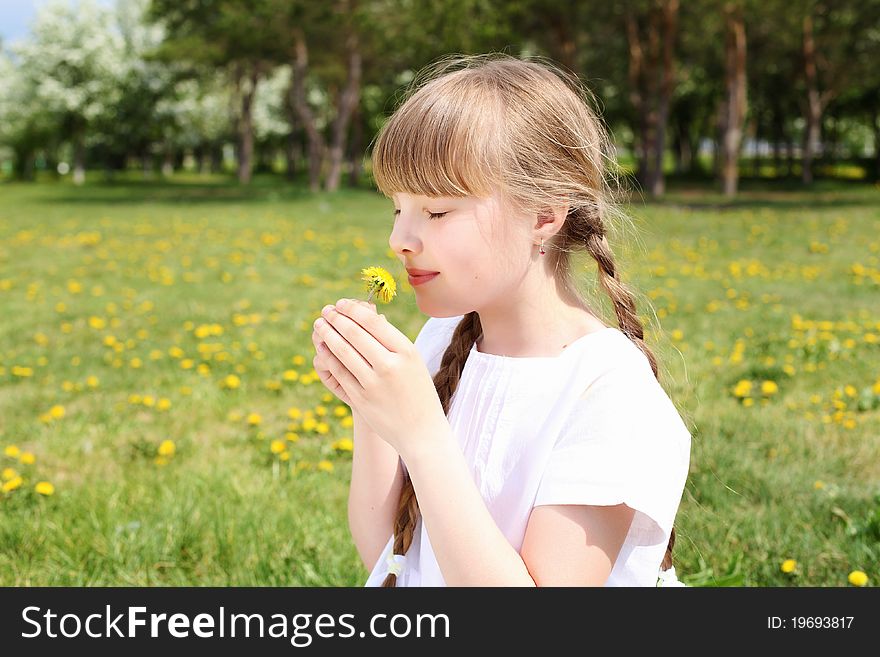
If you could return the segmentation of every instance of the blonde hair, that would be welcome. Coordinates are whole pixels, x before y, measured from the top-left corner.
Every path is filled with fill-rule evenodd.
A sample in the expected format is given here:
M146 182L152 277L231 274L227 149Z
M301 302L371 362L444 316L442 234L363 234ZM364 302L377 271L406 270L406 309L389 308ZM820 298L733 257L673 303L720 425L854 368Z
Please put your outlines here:
M620 178L610 137L597 113L591 109L592 93L574 76L541 57L521 59L502 53L446 57L424 69L411 82L406 99L381 128L372 148L372 172L378 189L389 198L399 192L432 197L488 197L497 191L513 211L534 216L546 213L547 207L568 205L566 221L545 247L559 285L578 296L572 278L570 254L585 250L597 262L599 281L611 300L620 330L645 354L655 375L659 380L656 359L643 341L644 329L637 315L634 297L622 280L606 236L618 225L609 219L630 220L619 208ZM472 346L482 335L478 313L469 311L457 325L433 381L446 414ZM405 479L394 523L393 554L407 554L420 512L411 480ZM675 531L673 526L661 569L671 568ZM397 576L390 572L381 586L396 587Z

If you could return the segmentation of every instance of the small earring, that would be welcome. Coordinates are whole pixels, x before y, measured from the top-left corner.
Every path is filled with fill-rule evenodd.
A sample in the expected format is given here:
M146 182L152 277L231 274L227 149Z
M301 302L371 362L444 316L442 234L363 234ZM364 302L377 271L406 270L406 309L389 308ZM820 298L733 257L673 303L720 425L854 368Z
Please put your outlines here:
M543 245L543 240L542 238L539 252L539 254L544 255L546 252Z

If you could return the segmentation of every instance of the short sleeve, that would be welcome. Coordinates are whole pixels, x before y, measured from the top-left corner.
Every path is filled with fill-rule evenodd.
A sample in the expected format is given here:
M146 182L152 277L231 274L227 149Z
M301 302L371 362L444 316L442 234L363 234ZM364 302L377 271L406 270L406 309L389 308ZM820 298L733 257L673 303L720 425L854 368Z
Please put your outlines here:
M414 344L426 365L432 377L438 372L443 355L450 343L453 334L458 324L464 317L460 315L455 317L441 318L429 317L415 339Z
M689 467L691 435L674 405L658 382L646 360L635 363L616 366L597 377L582 395L561 429L541 478L534 505L613 505L624 503L637 511L628 537L638 545L655 545L668 540L684 487Z

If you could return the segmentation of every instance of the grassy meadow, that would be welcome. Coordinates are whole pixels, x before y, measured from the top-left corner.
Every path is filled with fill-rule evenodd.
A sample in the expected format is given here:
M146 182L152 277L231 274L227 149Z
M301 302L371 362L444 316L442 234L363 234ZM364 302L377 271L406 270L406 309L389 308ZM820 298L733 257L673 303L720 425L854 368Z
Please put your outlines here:
M365 298L358 272L367 265L385 266L399 282L399 295L382 313L413 340L425 320L387 241L392 222L390 201L366 189L319 195L265 176L246 189L222 177L179 176L170 182L0 184L0 585L361 586L368 576L348 533L346 505L351 462L352 423L349 409L326 391L312 369L311 325L323 306L345 296ZM673 185L662 203L634 203L631 209L639 234L637 242L612 243L625 280L635 288L649 346L659 359L662 383L694 435L690 474L676 523L675 565L680 579L691 585L844 586L880 581L880 188L863 184L820 182L812 189L747 181L733 203L708 188ZM617 325L595 283L595 263L577 260L584 288L609 323Z

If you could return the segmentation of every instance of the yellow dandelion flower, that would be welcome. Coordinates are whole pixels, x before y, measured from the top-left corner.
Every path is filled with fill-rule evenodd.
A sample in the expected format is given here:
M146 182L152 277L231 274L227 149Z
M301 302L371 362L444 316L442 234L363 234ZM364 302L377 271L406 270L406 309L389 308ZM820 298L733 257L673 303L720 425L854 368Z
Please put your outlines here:
M142 404L145 406L151 407L155 405L155 399L153 396L149 395L145 395L142 399Z
M175 452L175 445L173 441L165 439L159 446L158 449L158 453L160 456L167 457L173 456Z
M141 395L137 394L130 394L128 400L130 404L140 404L142 399Z
M5 493L9 492L18 488L22 485L23 481L22 476L17 476L3 483L2 487L0 488Z
M250 413L247 417L247 424L254 426L260 425L262 421L262 417L257 413Z
M734 389L734 395L738 397L747 397L752 389L752 381L745 379L738 381Z
M868 581L868 576L863 571L855 570L848 574L848 582L855 586L862 587L866 585Z
M781 565L781 572L788 574L794 572L797 567L797 562L793 559L786 559Z
M847 396L852 397L856 397L857 395L857 389L852 385L846 385L844 388L844 392Z
M279 454L279 459L282 461L288 461L290 458L290 452L286 451L283 452Z
M52 418L57 419L64 417L65 413L64 407L60 405L54 405L49 409L49 414Z
M239 388L241 383L240 379L237 375L233 374L229 374L224 378L222 383L223 387L230 389L235 389Z
M102 329L106 327L106 322L104 318L99 317L95 316L91 316L88 321L90 327L98 330Z
M92 388L98 387L99 383L99 380L97 376L91 375L86 378L86 385Z
M299 377L298 371L294 370L285 370L282 376L285 381L297 381Z
M54 493L55 489L53 485L49 482L45 481L39 481L35 486L35 491L39 494L46 496L50 496Z
M28 452L23 452L19 457L19 461L24 464L29 465L33 464L35 461L35 454Z
M825 483L821 480L816 480L814 483L814 489L819 490L823 489L825 487Z
M155 456L154 462L156 465L163 466L167 464L169 460L165 457L161 456L157 456L156 458Z
M191 369L194 365L194 360L192 359L186 358L181 361L181 367L184 369Z
M302 411L298 408L292 407L288 409L288 417L295 420L302 418Z
M171 407L171 403L170 399L166 398L160 398L157 403L156 406L157 409L162 411L167 410Z
M368 304L371 301L374 295L385 304L390 303L396 294L396 283L392 275L383 268L375 266L371 266L361 270L361 276L366 285L366 288L369 293L367 300Z
M7 467L2 470L2 473L0 473L0 477L3 481L7 481L13 479L18 476L18 472L11 467Z
M336 441L332 444L332 448L343 451L353 451L353 442L351 438L343 438Z
M299 440L299 436L295 432L289 431L285 433L285 439L291 442L298 442Z
M773 381L768 380L762 382L761 390L763 394L767 394L769 395L778 392L778 385Z
M131 359L129 363L131 368L136 369L142 367L142 361L139 357L135 357Z
M286 445L285 441L277 439L273 439L270 444L270 449L273 454L280 454L286 450Z
M61 386L63 391L68 392L72 391L76 388L75 387L74 383L70 381L63 381Z
M317 465L318 469L324 471L328 472L332 472L334 468L333 463L327 460L321 460Z

